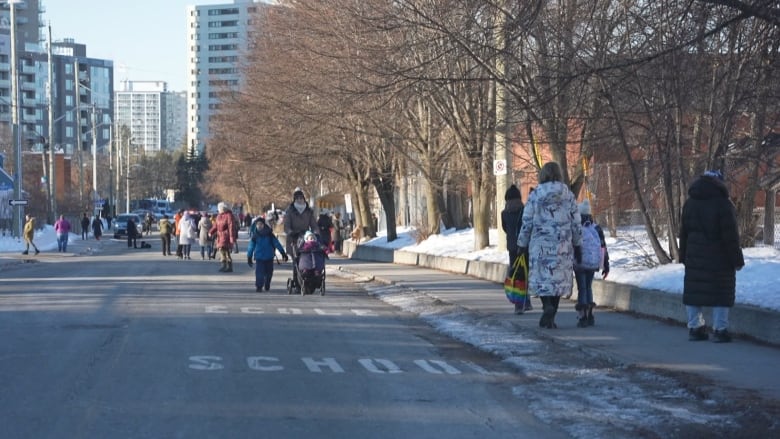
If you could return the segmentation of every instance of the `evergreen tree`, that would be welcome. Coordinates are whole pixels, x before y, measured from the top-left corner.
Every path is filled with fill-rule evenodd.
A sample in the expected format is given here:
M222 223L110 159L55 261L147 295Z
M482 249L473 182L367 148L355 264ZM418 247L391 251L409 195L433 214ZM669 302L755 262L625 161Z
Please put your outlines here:
M209 168L207 159L204 153L200 153L192 146L188 151L186 155L182 155L178 158L176 166L177 198L190 206L201 206L203 196L200 186L204 179L205 173Z

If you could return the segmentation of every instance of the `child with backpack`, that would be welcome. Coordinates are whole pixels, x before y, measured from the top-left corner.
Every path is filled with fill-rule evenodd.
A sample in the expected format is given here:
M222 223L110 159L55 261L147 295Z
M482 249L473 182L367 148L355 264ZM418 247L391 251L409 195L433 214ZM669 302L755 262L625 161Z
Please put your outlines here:
M595 322L593 314L593 309L596 305L593 301L592 283L596 272L602 269L602 275L605 280L609 272L609 262L604 233L600 226L594 222L591 213L591 207L589 202L586 198L579 206L582 226L581 262L574 264L574 271L578 294L576 309L578 313L578 327L594 326Z

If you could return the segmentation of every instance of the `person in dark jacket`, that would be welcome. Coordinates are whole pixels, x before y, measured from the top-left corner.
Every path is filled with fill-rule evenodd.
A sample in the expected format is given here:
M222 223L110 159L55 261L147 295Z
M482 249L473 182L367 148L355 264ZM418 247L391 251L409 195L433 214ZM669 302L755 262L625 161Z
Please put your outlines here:
M81 232L82 240L84 240L88 239L90 224L90 220L87 214L88 213L84 213L80 223L81 227Z
M286 252L291 255L293 247L298 245L297 240L301 238L306 231L314 231L318 230L317 219L313 211L307 203L303 192L300 188L296 188L293 195L293 201L286 210L283 222L286 239Z
M501 213L501 226L506 235L506 243L509 259L509 264L510 270L514 263L518 256L517 237L522 224L522 216L524 207L520 191L516 185L512 184L505 193L505 208ZM530 299L525 301L525 304L514 304L514 310L515 314L521 314L525 311L533 309ZM526 254L526 263L528 260L528 255Z
M692 183L688 190L689 197L684 204L682 212L680 236L680 262L685 265L683 300L688 318L689 340L694 341L709 339L702 312L702 306L712 307L714 336L714 342L731 342L731 336L728 331L728 321L729 309L734 305L735 297L736 271L740 270L745 264L741 247L734 206L729 197L722 173L718 171L707 171Z
M129 218L127 222L127 244L128 248L137 248L137 240L138 236L137 225L133 219Z

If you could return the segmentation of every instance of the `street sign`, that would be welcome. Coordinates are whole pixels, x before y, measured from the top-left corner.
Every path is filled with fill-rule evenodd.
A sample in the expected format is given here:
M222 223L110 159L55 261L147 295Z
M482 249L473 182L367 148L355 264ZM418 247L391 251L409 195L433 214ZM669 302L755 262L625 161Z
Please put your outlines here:
M14 206L21 206L26 205L28 204L28 200L24 199L23 200L19 200L9 199L9 205Z
M505 175L507 174L507 170L506 165L507 165L506 160L494 160L493 168L494 174L495 175Z

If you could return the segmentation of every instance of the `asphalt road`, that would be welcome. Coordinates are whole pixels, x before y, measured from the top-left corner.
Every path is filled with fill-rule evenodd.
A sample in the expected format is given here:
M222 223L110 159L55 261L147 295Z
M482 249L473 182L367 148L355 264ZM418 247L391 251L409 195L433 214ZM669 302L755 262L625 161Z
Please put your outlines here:
M74 241L69 249L78 255L44 253L4 269L0 276L0 418L4 438L231 438L261 437L376 438L569 437L560 430L533 417L511 391L523 379L494 357L440 335L417 318L366 294L357 283L333 276L328 278L326 296L286 295L285 285L291 265L278 265L270 293L256 293L244 253L236 255L235 273L219 273L215 261L185 260L161 256L156 241L150 250L130 250L122 241Z

